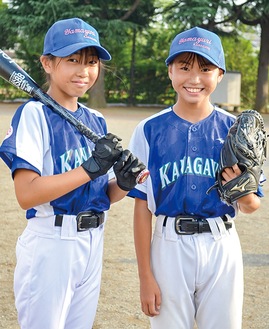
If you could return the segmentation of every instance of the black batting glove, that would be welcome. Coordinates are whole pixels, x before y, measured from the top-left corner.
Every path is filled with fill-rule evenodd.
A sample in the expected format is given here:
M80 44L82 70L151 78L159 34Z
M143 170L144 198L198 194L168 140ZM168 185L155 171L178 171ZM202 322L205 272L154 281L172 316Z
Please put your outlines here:
M136 185L137 184L136 179L140 172L144 170L146 167L141 161L128 150L124 150L120 158L113 167L117 179L117 183L120 188L125 191L129 191L133 189Z
M123 149L121 143L118 142L123 140L116 135L109 133L98 140L92 153L92 156L86 161L82 165L83 168L92 180L107 173L107 172L121 156Z

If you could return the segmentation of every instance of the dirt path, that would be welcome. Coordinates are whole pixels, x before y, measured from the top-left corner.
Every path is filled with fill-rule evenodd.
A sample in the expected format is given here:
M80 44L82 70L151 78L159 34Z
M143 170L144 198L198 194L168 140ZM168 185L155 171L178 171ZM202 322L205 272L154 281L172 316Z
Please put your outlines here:
M106 228L105 235L105 243L103 277L100 300L94 329L149 329L149 321L140 310L139 289L132 231L132 212L133 200L126 198L120 202L112 206ZM264 185L265 196L261 207L254 215L240 215L236 222L241 241L243 251L245 271L245 298L243 322L243 329L269 329L269 303L268 299L269 291L269 187L268 183ZM9 172L5 165L0 160L0 214L2 212L0 236L1 253L0 260L0 328L9 329L18 329L13 294L13 272L15 264L15 246L17 238L25 226L26 222L23 211L18 207L15 197L12 183ZM109 131L117 134L123 138L123 143L126 148L134 126L143 118L151 114L155 110L147 109L116 109L112 108L102 111L107 119ZM11 117L17 104L0 104L0 139L1 142L8 128ZM269 123L269 115L264 115L268 131ZM269 167L266 162L265 173L269 178Z

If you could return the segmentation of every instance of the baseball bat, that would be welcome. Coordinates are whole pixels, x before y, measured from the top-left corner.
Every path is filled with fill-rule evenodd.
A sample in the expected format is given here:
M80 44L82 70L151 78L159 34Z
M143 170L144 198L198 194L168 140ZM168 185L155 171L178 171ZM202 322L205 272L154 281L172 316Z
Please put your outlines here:
M99 136L88 127L74 117L64 107L59 104L38 86L38 84L12 59L2 50L0 48L0 76L12 85L26 93L30 96L35 98L39 100L44 104L50 107L53 111L59 115L75 127L78 131L84 135L94 143L98 142ZM149 176L149 171L146 169L140 172L135 181L139 184L143 183Z

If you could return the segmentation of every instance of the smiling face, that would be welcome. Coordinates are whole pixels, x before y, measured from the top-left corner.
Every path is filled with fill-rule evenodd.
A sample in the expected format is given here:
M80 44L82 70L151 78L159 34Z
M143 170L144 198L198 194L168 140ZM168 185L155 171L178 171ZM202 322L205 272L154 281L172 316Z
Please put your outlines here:
M50 86L48 92L49 95L62 105L68 108L72 107L72 104L77 104L77 99L85 94L94 84L99 76L100 62L95 48L86 48L75 53L67 57L62 58L58 57L44 56L41 57L41 62L46 73L48 74ZM71 106L68 106L69 102Z
M215 89L217 85L221 80L223 76L223 71L211 63L205 58L194 53L182 53L173 60L173 62L169 65L168 70L169 78L171 79L172 85L178 96L178 104L187 105L201 108L204 106L208 106L210 96Z

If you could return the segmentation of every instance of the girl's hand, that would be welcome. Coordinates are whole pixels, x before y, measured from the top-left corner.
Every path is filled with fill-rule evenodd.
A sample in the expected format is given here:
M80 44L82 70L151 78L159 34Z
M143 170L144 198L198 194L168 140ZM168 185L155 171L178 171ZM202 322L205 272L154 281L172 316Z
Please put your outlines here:
M231 180L238 176L242 173L240 169L237 164L236 164L231 167L228 167L223 170L222 175L223 178L222 183L224 185Z
M141 308L144 314L150 317L153 317L160 314L159 313L161 304L161 293L158 285L153 275L151 275L151 276L145 279L140 279L140 292Z
M82 164L83 168L92 180L107 173L107 172L121 156L123 150L122 146L120 142L123 139L113 134L109 133L101 138L96 142L95 148L92 153L92 156Z
M250 193L250 194L243 196L237 200L237 204L241 212L246 213L251 213L258 209L260 206L260 200L258 196L253 193ZM223 178L222 182L223 186L225 184L242 173L240 169L236 163L234 166L227 168L223 169L222 176Z

